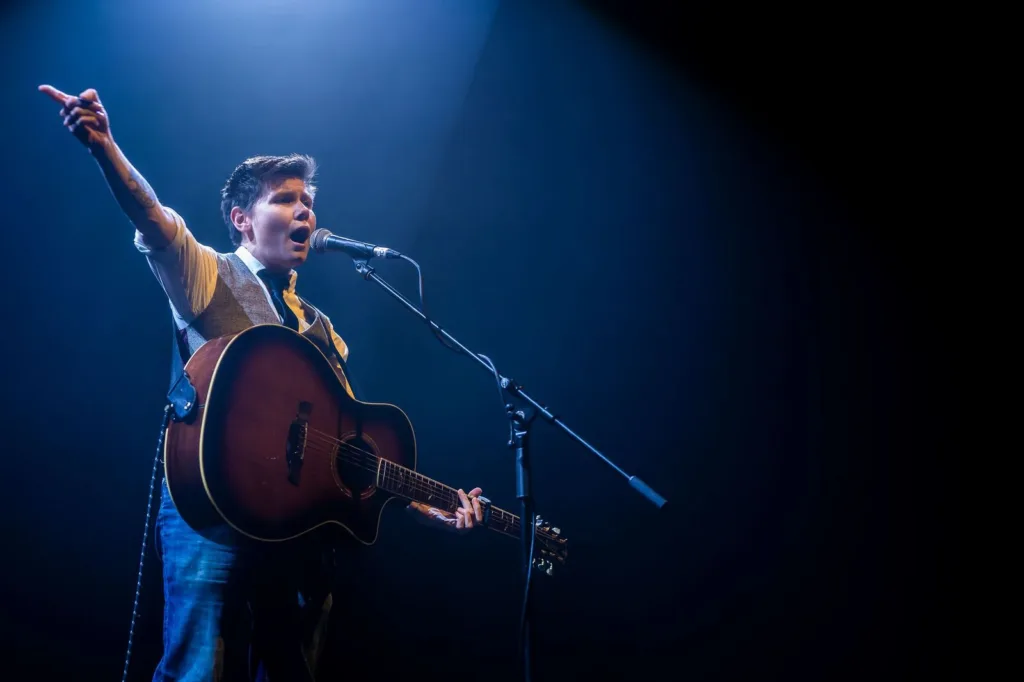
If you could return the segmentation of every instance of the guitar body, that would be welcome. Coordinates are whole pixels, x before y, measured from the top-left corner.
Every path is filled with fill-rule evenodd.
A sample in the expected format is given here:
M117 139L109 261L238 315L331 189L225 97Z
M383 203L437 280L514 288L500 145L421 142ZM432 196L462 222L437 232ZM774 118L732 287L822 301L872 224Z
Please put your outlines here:
M273 542L289 540L326 526L342 528L363 544L376 543L382 510L389 501L399 498L376 486L382 459L416 470L416 446L412 423L396 405L363 403L350 397L325 356L313 343L288 328L276 325L260 325L207 342L190 358L185 368L198 396L192 418L170 424L165 436L164 455L165 476L171 497L185 521L198 532L226 523L250 539Z

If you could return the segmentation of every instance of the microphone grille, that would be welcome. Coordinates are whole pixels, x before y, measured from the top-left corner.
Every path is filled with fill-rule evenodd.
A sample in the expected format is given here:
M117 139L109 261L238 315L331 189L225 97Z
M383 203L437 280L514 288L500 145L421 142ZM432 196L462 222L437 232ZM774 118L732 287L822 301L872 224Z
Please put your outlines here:
M332 234L327 230L323 228L318 228L311 234L311 247L317 252L322 253L327 240Z

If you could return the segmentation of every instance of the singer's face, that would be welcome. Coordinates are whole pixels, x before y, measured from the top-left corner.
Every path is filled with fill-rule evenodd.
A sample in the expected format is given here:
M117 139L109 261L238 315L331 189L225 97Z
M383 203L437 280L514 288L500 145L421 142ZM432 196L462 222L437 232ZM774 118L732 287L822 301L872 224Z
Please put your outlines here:
M285 272L304 263L308 256L310 235L316 228L316 217L312 208L314 200L301 178L288 178L281 180L272 180L263 194L253 207L243 243L264 266L272 271Z

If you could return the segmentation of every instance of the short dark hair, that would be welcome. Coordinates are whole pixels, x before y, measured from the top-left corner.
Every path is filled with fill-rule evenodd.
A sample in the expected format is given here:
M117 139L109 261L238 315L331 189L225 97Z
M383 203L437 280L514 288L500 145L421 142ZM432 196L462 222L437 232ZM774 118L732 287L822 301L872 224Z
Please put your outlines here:
M234 226L230 218L231 210L237 206L248 212L253 208L257 201L271 186L271 181L293 178L300 178L305 182L310 195L315 195L316 188L313 183L317 168L315 160L309 155L292 154L283 156L256 156L246 159L233 170L221 192L221 212L230 232L232 243L237 246L241 244L242 235Z

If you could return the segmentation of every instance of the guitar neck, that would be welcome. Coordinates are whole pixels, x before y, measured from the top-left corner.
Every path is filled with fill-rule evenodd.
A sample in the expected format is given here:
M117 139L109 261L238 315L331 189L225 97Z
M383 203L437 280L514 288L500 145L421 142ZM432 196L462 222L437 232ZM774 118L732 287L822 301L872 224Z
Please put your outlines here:
M379 459L376 485L380 489L407 499L423 503L444 511L453 513L462 506L457 490L386 459ZM487 527L500 533L517 538L521 536L520 516L491 505L489 509L489 518Z

